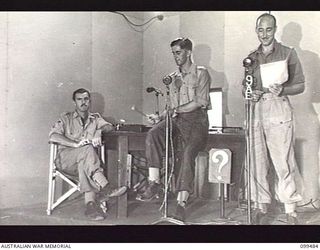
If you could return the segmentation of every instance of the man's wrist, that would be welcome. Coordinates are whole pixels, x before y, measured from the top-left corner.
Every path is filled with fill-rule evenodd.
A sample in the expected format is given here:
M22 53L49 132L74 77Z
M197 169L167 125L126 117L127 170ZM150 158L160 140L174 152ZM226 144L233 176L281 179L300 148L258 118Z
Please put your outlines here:
M284 88L286 87L282 86L279 94L278 95L278 96L282 96L283 92L284 92Z

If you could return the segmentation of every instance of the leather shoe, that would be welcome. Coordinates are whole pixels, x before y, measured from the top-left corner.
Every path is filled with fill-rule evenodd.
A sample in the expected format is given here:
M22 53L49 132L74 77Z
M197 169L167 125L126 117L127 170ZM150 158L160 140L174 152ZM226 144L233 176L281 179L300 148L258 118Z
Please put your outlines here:
M105 216L103 211L102 210L95 202L91 201L86 204L85 216L86 216L91 220L96 221L100 221L105 219Z
M286 215L287 219L287 224L290 225L298 225L299 223L298 219L296 219L298 218L289 214Z
M260 209L255 209L254 211L253 209L252 218L252 224L255 225L269 225L270 223L269 224L269 219L267 213L263 213Z
M178 204L177 205L176 210L174 215L173 218L178 220L184 222L186 218L186 210L185 212L186 208L185 207Z
M108 201L110 198L117 197L121 196L127 192L127 186L121 186L121 187L110 190L111 189L107 186L100 191L100 195L102 195L102 197L98 200L101 202Z
M138 194L136 198L136 200L143 201L150 201L155 198L159 198L159 194L161 190L161 184L157 183L153 181L150 181L145 190L142 194Z

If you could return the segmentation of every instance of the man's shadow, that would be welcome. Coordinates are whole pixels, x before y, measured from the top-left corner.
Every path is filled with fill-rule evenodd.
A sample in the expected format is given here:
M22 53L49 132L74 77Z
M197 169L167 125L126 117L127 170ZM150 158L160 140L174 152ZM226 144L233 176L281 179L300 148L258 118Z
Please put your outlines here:
M294 109L295 121L296 139L295 150L296 158L300 172L303 178L304 189L302 194L305 201L314 200L318 198L319 188L319 158L320 132L320 127L318 115L320 111L320 86L319 82L320 76L320 62L319 55L311 51L304 50L299 46L303 35L301 25L294 22L290 22L284 27L281 39L284 44L285 45L294 47L302 65L305 78L305 91L301 94L291 97L290 100ZM316 107L319 107L317 112Z
M113 118L115 117L105 115L104 113L105 107L105 100L103 95L97 92L92 92L91 95L91 112L95 113L99 113L106 121L114 125L120 122ZM111 178L117 176L117 168L115 164L116 164L117 160L117 155L115 151L108 151L108 157L106 157L106 166L104 166L104 172L107 177L109 182L112 187L115 187L117 184L117 178Z
M222 88L222 126L226 126L226 117L229 113L228 104L228 95L229 85L225 76L224 72L217 71L210 66L212 58L211 55L212 51L209 45L203 44L199 44L194 47L193 52L193 58L196 65L203 66L207 68L211 77L211 84L210 88ZM206 180L203 184L199 196L208 199L218 199L218 184L208 182L208 176L207 178L208 171L203 169L202 169L200 178ZM234 176L234 173L231 174ZM233 196L233 194L230 195ZM232 191L235 192L237 191Z
M194 47L193 52L193 56L195 63L196 64L200 66L205 66L208 70L211 77L211 84L210 88L222 88L222 126L226 126L226 117L229 113L228 104L228 91L229 85L226 79L224 72L219 72L214 69L210 66L211 60L211 49L208 45L204 44L199 44Z
M91 112L95 113L99 113L104 119L112 124L117 124L117 122L115 118L111 116L107 116L104 114L105 104L104 96L101 94L97 92L92 92L91 95Z

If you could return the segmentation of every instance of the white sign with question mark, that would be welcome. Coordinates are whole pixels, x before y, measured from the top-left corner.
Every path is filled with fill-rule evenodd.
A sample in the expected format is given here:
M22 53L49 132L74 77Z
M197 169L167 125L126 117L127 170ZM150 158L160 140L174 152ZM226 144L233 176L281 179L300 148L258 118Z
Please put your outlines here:
M231 180L231 151L228 149L216 149L214 148L209 151L209 175L208 173L209 182L218 183L226 183L230 184Z

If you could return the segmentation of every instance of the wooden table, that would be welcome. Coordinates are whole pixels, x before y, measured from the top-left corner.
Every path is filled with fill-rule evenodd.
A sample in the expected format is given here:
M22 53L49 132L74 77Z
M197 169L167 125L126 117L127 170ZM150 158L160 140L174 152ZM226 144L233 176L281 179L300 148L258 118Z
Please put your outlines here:
M114 132L103 134L107 153L109 149L117 151L117 176L118 186L127 185L128 177L129 164L127 160L128 154L132 151L145 151L145 141L147 132L114 131ZM237 186L241 185L234 180L239 178L245 154L245 137L243 131L238 133L209 134L206 149L208 151L212 148L221 148L219 149L227 148L231 150L232 154L232 175L231 180ZM117 218L126 218L128 214L127 208L128 206L128 196L126 193L125 195L118 197L117 208Z

